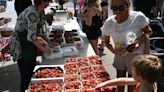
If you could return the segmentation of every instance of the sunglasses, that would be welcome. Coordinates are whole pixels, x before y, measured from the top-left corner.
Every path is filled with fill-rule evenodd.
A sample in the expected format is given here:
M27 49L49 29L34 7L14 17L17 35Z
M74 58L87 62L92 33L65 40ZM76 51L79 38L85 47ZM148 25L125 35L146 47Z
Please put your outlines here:
M127 5L125 4L117 6L111 6L111 9L114 11L124 11L125 9L126 7L127 9Z

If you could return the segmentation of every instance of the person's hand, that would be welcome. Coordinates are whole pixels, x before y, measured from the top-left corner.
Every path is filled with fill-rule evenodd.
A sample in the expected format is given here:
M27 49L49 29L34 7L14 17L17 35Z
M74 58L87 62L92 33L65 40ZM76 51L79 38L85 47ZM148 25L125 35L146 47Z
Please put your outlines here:
M139 43L136 42L132 44L127 47L126 50L127 52L131 53L137 50L138 50L139 46Z
M134 43L134 46L133 51L139 50L138 49L140 46L140 44L138 43Z
M101 92L101 87L96 87L95 90L95 92Z
M96 92L101 92L101 88L105 86L105 84L103 83L101 83L97 85L96 86L95 88Z

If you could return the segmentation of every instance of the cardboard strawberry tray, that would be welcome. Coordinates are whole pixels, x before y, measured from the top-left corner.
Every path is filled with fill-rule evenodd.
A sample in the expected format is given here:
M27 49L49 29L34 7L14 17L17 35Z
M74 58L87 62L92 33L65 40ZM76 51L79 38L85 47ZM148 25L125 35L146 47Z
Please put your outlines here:
M77 62L76 58L72 57L67 58L65 59L65 63L73 63Z
M96 92L95 88L97 84L95 80L83 80L82 83L83 89L82 87L82 92Z
M28 90L27 92L64 92L64 85L63 87L64 82L62 78L55 78L51 79L32 79L29 85Z
M48 39L52 42L56 42L60 44L58 45L64 45L65 43L65 39L63 33L54 31L53 32L52 34L52 30L49 34ZM56 33L55 34L55 32L56 32Z
M65 82L64 85L64 91L67 92L74 92L73 90L75 90L75 92L79 92L81 92L79 91L83 88L82 87L81 81L73 81L71 82Z
M78 68L78 63L74 62L76 63L68 63L64 64L64 69L66 70L67 69Z
M99 56L95 55L91 56L88 57L88 58L92 66L93 65L102 65L103 64L101 58Z
M100 71L98 72L105 71L106 71L105 67L102 65L92 65L93 70L96 71Z
M70 37L76 36L80 36L78 32L74 30L75 31L70 30L72 31L65 31L64 33L64 37L67 37L65 38L72 36Z
M89 60L92 66L93 65L102 65L103 64L101 59L92 59L90 60Z
M100 56L96 55L91 55L93 56L88 56L88 59L91 60L97 60L101 59Z
M79 69L80 74L87 73L92 73L93 71L94 70L90 67L83 67Z
M40 79L45 78L63 78L64 76L64 66L62 65L37 65L34 69L33 73L34 71L34 73L32 77L32 79L35 79L42 78Z
M81 61L84 62L89 62L89 60L87 56L82 56L77 58L77 62Z
M79 72L78 68L71 68L69 69L64 69L64 74L67 75L78 74Z
M110 78L110 76L107 71L94 71L94 73L97 79L98 78L108 78L106 79Z
M80 75L76 74L71 74L73 75L65 75L64 80L66 82L79 81L80 81Z
M78 67L81 67L79 68L84 67L90 67L90 63L88 62L79 61L78 63Z
M114 87L112 86L107 86L109 85L102 87L100 90L100 92L116 92L111 90L114 90ZM99 84L106 81L110 80L111 79L102 78L100 79L96 79L96 83Z
M65 43L66 41L65 46L67 46L74 45L75 47L79 49L79 48L83 48L84 46L84 42L79 33L76 29L72 29L74 30L66 31L64 33Z
M94 73L85 73L81 74L80 78L81 76L81 80L91 80L95 79L95 77Z

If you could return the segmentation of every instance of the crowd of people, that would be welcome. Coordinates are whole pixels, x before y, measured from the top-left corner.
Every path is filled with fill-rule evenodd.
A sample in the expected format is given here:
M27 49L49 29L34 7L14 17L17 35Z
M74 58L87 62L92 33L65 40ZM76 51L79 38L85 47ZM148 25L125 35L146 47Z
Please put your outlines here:
M130 80L132 82L135 84L139 82L143 86L147 86L139 80L135 80L135 75L131 72L134 71L132 65L133 67L133 59L138 56L140 55L144 55L145 53L145 56L140 56L146 58L149 53L149 36L153 33L149 25L149 18L154 18L158 16L159 9L155 0L151 0L151 2L149 2L142 0L110 0L110 2L108 0L92 0L92 4L91 5L91 0L79 0L79 13L80 15L79 20L82 25L82 29L85 34L86 32L86 35L94 50L97 55L99 55L98 43L98 39L101 38L102 41L100 46L104 47L103 46L103 44L115 55L113 65L116 69L117 77L119 81L112 80L98 85L98 88L108 84L114 86L112 85L117 85L118 87L117 88L119 92L124 92L124 85L127 83L119 84L121 80L122 81L127 82L125 78L125 80L120 78L120 77L126 77L126 72L128 72L128 77L132 77L133 76ZM146 80L149 84L153 84L147 88L139 87L139 90L135 91L136 92L156 92L155 87L153 90L152 86L159 78L162 70L161 69L161 63L159 63L160 65L159 71L159 75L155 77L156 78L152 83L148 80L140 73L135 73L136 76L139 76ZM135 89L134 85L129 84L128 88L128 92L133 92L134 88ZM111 9L113 12L112 16L108 16L108 9ZM114 45L111 44L111 39L114 41ZM138 67L135 67L135 70L138 72ZM108 7L109 2L110 4L110 8L108 8ZM142 62L146 62L144 59ZM144 72L148 72L150 71L146 71ZM143 66L142 69L144 68Z
M113 65L116 69L117 79L113 79L97 85L96 88L98 91L102 87L108 85L113 86L117 86L118 92L124 92L124 85L128 85L128 92L157 92L157 87L156 83L163 71L161 60L157 57L149 54L149 36L153 33L149 25L149 18L158 16L157 9L158 11L157 3L153 0L150 3L146 0L94 0L74 0L75 10L77 9L77 14L76 14L78 21L82 28L82 30L86 35L96 54L99 55L99 48L103 49L104 45L109 50L115 55ZM13 34L12 39L10 43L10 52L13 57L14 61L17 61L20 72L21 78L21 83L20 91L23 92L27 89L29 83L33 72L32 72L36 64L36 60L37 54L37 47L45 53L51 53L51 50L47 48L42 46L38 41L37 37L42 36L48 44L52 45L56 44L49 41L44 33L43 28L44 22L44 16L43 11L48 5L51 0L33 0L34 3L30 2L30 0L15 0L15 9L18 16L16 24L15 31ZM108 9L110 9L114 12L112 14L109 14ZM130 78L125 78L127 71ZM99 38L101 39L101 43L98 48ZM115 44L111 44L111 40L113 40ZM19 5L22 5L21 9ZM108 6L110 3L110 7ZM113 16L107 16L111 15Z

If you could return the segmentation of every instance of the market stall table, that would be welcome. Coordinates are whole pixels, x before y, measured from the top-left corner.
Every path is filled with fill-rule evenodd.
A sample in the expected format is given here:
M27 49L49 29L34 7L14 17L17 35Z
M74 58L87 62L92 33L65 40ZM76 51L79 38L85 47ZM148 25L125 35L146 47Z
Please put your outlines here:
M64 25L65 30L70 30L74 29L78 31L84 42L84 46L82 48L78 48L79 55L67 56L65 56L52 59L45 59L43 56L42 59L41 65L37 65L34 70L34 73L35 77L32 77L31 83L29 87L29 89L29 91L31 87L32 89L36 89L32 87L36 84L35 83L39 85L44 85L45 82L42 82L46 80L46 84L49 83L48 85L63 85L63 88L64 92L66 92L66 90L72 90L71 92L77 90L82 92L86 90L90 90L90 92L92 92L96 89L93 88L95 87L97 83L101 83L102 82L110 79L110 74L106 67L109 67L109 65L105 65L102 61L100 57L96 55L94 51L85 34L86 33L83 33L76 19L72 20L69 20L65 22L57 22L60 24ZM77 87L73 84L79 84L79 88L75 88ZM93 82L92 88L88 88L90 84L92 84ZM71 59L75 59L75 63L74 61L68 62ZM108 89L110 90L112 89L109 85ZM74 88L70 88L70 86L76 87ZM71 81L71 83L70 83L66 81ZM37 57L40 58L42 57ZM77 74L72 74L75 73ZM38 79L40 78L41 80ZM90 79L92 80L87 80ZM60 90L62 89L57 89Z
M85 33L83 33L77 21L75 20L77 19L72 19L74 20L68 20L70 21L63 22L63 24L66 30L70 30L75 29L79 31L80 35L82 38L84 42L84 44L83 48L79 48L78 51L79 51L79 55L74 56L70 56L73 57L88 56L95 55L95 53L91 45L86 37ZM60 58L48 59L44 59L43 57L42 62L41 64L46 65L55 65L53 64L57 65L61 64L59 65L63 64L62 65L65 63L65 59L69 57L64 57ZM62 23L61 21L60 23Z

